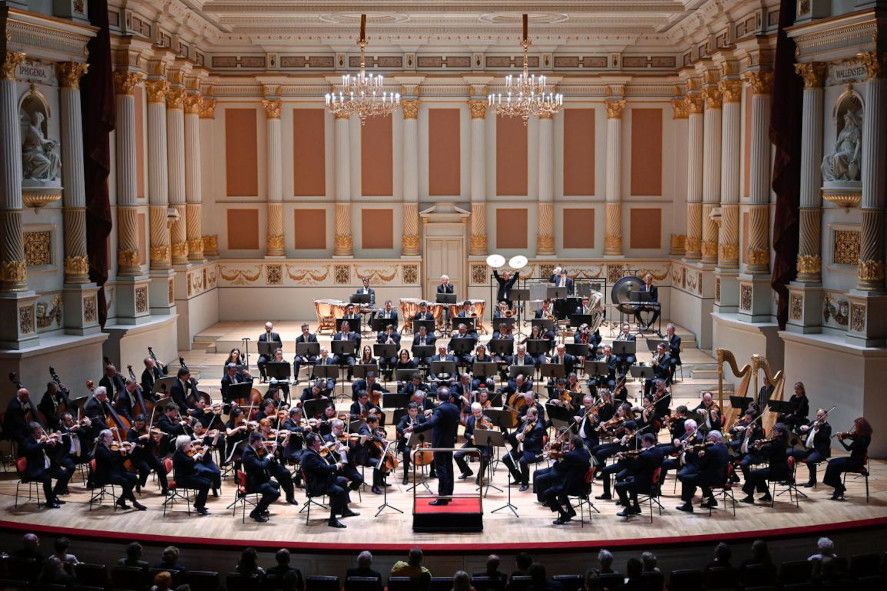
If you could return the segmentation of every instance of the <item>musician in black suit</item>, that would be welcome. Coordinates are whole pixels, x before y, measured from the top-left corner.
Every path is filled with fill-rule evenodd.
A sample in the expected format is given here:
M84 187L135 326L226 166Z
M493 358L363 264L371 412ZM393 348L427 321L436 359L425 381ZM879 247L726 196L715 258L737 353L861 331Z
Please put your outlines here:
M653 476L656 469L661 465L663 458L663 452L655 446L656 438L653 433L644 433L641 437L641 451L635 458L627 460L626 470L628 474L615 484L615 488L624 509L616 515L624 517L641 513L637 498L639 492L646 495L650 492L653 482Z
M615 388L616 382L616 373L619 360L612 352L612 347L609 345L605 345L600 356L594 361L606 363L607 373L602 375L597 375L593 377L591 381L594 386L599 387L605 387L611 391Z
M381 412L381 409L370 401L368 392L365 390L361 390L356 393L355 400L350 407L349 418L352 421L358 421L366 418L371 411Z
M123 417L125 417L130 424L133 422L133 411L136 401L136 390L139 386L134 380L126 379L124 389L117 393L114 403L114 407L117 413Z
M566 288L567 297L573 294L574 283L573 279L568 276L567 271L568 270L561 268L559 274L553 277L553 282L555 287L562 287Z
M626 374L630 366L635 364L637 360L635 354L629 354L620 354L616 355L617 360L617 364L620 374ZM636 342L636 335L631 332L629 323L624 323L620 332L614 340L614 342L617 341Z
M816 485L817 479L817 464L826 460L831 456L831 448L832 428L828 421L828 413L822 408L817 410L815 420L808 425L802 425L799 429L804 442L804 447L800 449L793 449L788 452L797 460L802 460L807 466L809 475L808 482L802 486L809 488Z
M519 272L515 272L512 276L509 271L504 271L502 275L498 274L498 270L494 269L493 274L498 284L497 291L497 302L505 301L509 309L512 307L511 292L515 284L519 279Z
M377 343L382 344L392 344L396 346L395 351L400 347L401 335L396 332L395 323L387 324L385 330L377 334ZM380 369L385 372L388 380L392 380L393 368L397 361L396 355L389 357L379 357L379 361Z
M106 388L102 387L97 387L90 398L84 406L84 414L89 417L92 423L92 433L93 437L98 437L100 431L104 428L106 424L105 420L108 415L108 406L110 403Z
M359 392L365 392L369 393L374 392L378 392L380 396L390 392L379 383L374 372L368 372L365 379L355 380L352 384L352 400L357 401Z
M430 367L433 363L438 362L444 363L449 362L456 364L457 360L455 356L447 353L447 348L443 345L439 345L437 348L438 353L428 358L429 370L429 377L434 380L440 379L440 376L430 371ZM454 379L454 376L449 376L450 379Z
M635 312L635 317L638 324L648 328L655 324L660 315L661 310L658 304L658 288L653 283L653 274L647 273L644 278L644 283L640 288L640 293L650 293L650 303L654 303L658 305L640 305ZM648 323L643 321L641 315L642 311L652 311L653 315Z
M516 453L513 449L505 462L511 473L514 481L520 483L520 491L525 491L529 489L529 464L538 462L542 459L543 443L543 437L545 433L544 419L540 417L537 407L528 405L523 420L523 424L519 426L512 440L523 444L520 453Z
M355 352L359 350L361 341L360 335L355 332L351 331L349 322L345 321L340 324L340 329L333 337L332 341L350 341L354 343L354 352L338 356L339 365L348 365L348 379L352 379L353 367L355 363Z
M56 446L62 446L62 441L57 437L48 438L40 424L35 421L29 424L30 435L25 438L18 453L26 459L25 477L31 481L42 483L45 499L45 503L48 508L56 508L65 503L57 497L66 490L68 481L73 473L73 469L67 469L63 466L50 460L50 456L54 454ZM56 479L56 486L52 487L52 479Z
M301 366L307 364L313 364L316 362L317 356L312 354L308 355L301 355L297 354L294 358L293 365L293 375L295 379L298 379ZM301 324L301 333L294 342L299 343L318 342L317 336L311 333L308 324Z
M542 502L554 512L558 512L558 518L553 522L556 526L568 523L576 514L569 500L569 495L583 492L586 475L590 467L590 453L581 443L575 444L572 432L567 430L561 445L561 458L554 463L551 469L541 481L533 479L538 489L543 487Z
M196 401L199 396L195 381L191 379L190 371L186 367L181 367L177 372L177 379L170 389L171 399L182 409L186 409L190 410L196 408ZM225 377L222 381L222 388L225 389ZM226 378L230 377L230 368L229 366Z
M367 276L362 279L362 287L358 288L355 293L358 295L369 295L369 300L366 304L371 307L375 307L376 302L375 297L375 290L369 287L370 283L370 278ZM375 317L375 312L373 314Z
M330 513L328 525L332 527L341 528L347 527L337 520L337 515L348 517L358 515L347 507L350 501L347 480L343 477L337 475L339 470L343 465L341 461L332 464L320 456L321 440L316 434L310 433L306 437L306 449L302 456L301 469L305 476L305 484L307 493L311 496L320 496L325 495L329 497Z
M666 327L666 339L668 343L669 354L671 357L675 366L683 365L682 364L680 357L682 338L675 333L675 325L669 322Z
M16 395L8 404L4 418L3 429L4 438L15 441L21 444L30 434L29 423L37 419L36 413L30 398L29 391L25 388L18 388Z
M151 357L146 357L143 362L145 366L141 376L141 384L144 394L148 396L152 396L155 382L164 376L164 372Z
M428 334L425 325L420 325L418 331L414 336L411 349L414 353L414 358L418 364L425 365L429 356L420 354L415 352L415 346L433 346L436 341L436 337L432 334Z
M538 360L528 353L526 351L526 345L519 344L516 348L516 353L508 358L508 365L510 366L514 365L519 366L535 366L538 364Z
M161 441L155 439L146 429L146 420L144 415L136 415L132 427L127 434L127 440L135 445L131 455L132 462L138 473L137 489L144 487L151 472L154 471L161 488L161 496L166 496L168 492L168 483L165 469L160 459L162 456Z
M454 459L460 470L460 480L464 480L474 475L465 458L470 453L480 453L480 462L479 473L477 477L477 484L481 484L481 480L492 455L492 446L477 446L474 439L475 430L491 429L493 426L489 418L483 415L483 406L478 402L473 402L470 407L470 413L464 420L464 442L461 450L454 453Z
M247 478L246 493L257 493L261 496L249 516L259 523L268 521L268 507L280 497L279 484L271 480L269 469L272 458L263 445L263 436L259 433L253 432L249 438L249 443L242 452L242 464Z
M117 372L116 367L112 364L107 364L104 369L104 375L100 380L98 385L106 388L111 399L116 399L116 396L125 388L125 382L122 376Z
M70 402L66 393L61 391L55 382L48 382L46 390L37 406L37 408L43 415L50 430L56 430L59 424L59 414L58 410L63 403L66 408L70 408Z
M790 471L787 460L786 450L788 446L789 428L780 422L773 426L772 437L766 440L760 440L755 443L755 447L761 447L759 452L767 463L767 468L750 470L742 489L747 494L740 502L753 504L755 500L753 495L756 490L764 495L758 500L768 503L772 501L769 489L768 481L782 481L789 477Z
M192 438L187 435L179 435L175 441L175 451L172 457L174 472L174 477L179 487L192 489L196 491L196 496L194 500L194 510L203 517L209 513L205 506L212 483L209 477L197 474L196 464L202 457L202 453L192 453Z
M465 324L459 324L456 332L450 340L448 344L448 350L453 352L456 357L460 365L465 365L471 362L471 351L475 346L478 340L476 336L469 333ZM466 347L463 353L455 353L455 342L453 341L470 343L470 347Z
M280 335L273 331L273 324L270 322L265 322L265 330L258 338L258 342L263 342L274 343L272 350L283 347ZM266 381L267 377L266 370L266 364L270 361L269 357L260 353L257 363L259 369L262 382Z
M146 507L140 504L135 497L133 491L137 481L136 475L127 471L123 467L123 463L128 454L124 450L112 451L111 446L115 440L111 429L105 429L100 432L94 455L95 463L95 471L92 476L94 484L98 486L106 484L112 484L120 487L121 493L115 503L120 507L128 510L127 500L131 502L133 507L140 511L145 511Z
M706 508L713 508L717 506L717 502L712 492L712 487L719 487L725 485L729 458L728 447L724 444L722 433L716 429L707 433L705 446L701 450L695 451L690 451L686 453L695 455L695 459L684 466L679 472L677 478L682 482L681 493L681 498L684 503L676 508L681 511L692 513L694 510L692 500L697 487L701 487L704 500L702 506Z
M451 294L455 293L454 290L454 285L450 283L449 277L446 275L442 275L440 278L440 282L436 289L436 293Z
M461 414L454 397L448 388L440 388L437 393L440 403L434 411L432 417L424 423L406 428L405 432L417 432L432 431L432 448L455 448L456 436ZM454 488L453 467L453 452L449 451L434 452L434 460L438 481L438 498L430 502L431 505L445 505L449 503Z
M565 375L575 372L574 371L576 360L575 356L566 353L565 344L557 344L554 355L548 358L548 363L553 364L564 365Z
M666 344L661 342L657 345L657 349L652 361L653 377L645 380L644 389L644 395L649 396L654 384L656 380L663 380L667 386L671 384L674 367L673 360L667 352Z
M390 321L390 323L397 329L399 317L397 311L393 309L391 300L386 300L383 309L377 313L376 318L382 318Z
M797 430L797 428L808 423L809 409L809 400L807 396L805 386L801 381L794 384L794 392L788 401L791 409L788 413L778 416L777 421L785 424L791 430Z
M419 411L421 406L414 402L410 402L407 407L407 413L402 416L398 422L395 428L397 439L397 450L401 455L401 461L403 468L403 478L402 482L404 485L408 484L408 478L410 467L410 461L411 450L408 445L409 434L405 432L408 427L417 425L423 423L426 419Z

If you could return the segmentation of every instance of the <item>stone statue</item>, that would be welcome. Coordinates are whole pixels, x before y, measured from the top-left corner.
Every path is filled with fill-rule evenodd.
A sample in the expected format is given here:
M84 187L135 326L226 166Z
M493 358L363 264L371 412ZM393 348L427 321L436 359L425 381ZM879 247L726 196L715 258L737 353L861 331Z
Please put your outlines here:
M56 141L47 139L43 130L44 116L42 112L36 110L23 116L22 158L23 170L23 178L39 181L53 181L60 178L61 168L61 162Z
M861 173L861 163L860 159L861 145L861 128L859 110L847 110L844 114L844 127L839 133L836 141L834 152L824 157L821 167L823 179L830 182L841 181L859 181Z

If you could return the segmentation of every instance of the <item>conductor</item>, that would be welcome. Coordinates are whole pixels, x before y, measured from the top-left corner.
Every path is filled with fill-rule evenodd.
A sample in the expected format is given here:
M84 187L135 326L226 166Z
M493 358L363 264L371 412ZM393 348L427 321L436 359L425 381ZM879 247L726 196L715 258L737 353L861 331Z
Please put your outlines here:
M440 387L438 391L438 398L441 403L433 412L431 419L419 425L409 427L403 432L423 432L432 429L432 448L454 448L461 414L458 406L455 402L455 396L447 387ZM428 503L432 505L446 505L450 502L454 487L453 464L453 451L433 451L434 464L438 478L438 498Z

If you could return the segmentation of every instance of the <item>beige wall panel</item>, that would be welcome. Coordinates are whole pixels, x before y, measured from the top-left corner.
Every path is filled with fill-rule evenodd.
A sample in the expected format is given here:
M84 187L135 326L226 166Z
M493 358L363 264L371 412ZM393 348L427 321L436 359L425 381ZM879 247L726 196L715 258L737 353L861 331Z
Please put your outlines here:
M590 208L575 209L563 209L563 248L594 248L595 234L595 210Z
M393 196L393 165L392 116L368 118L361 130L361 180L362 194L366 196Z
M496 245L497 249L521 248L527 248L528 241L527 237L528 233L528 210L524 208L500 208L496 210Z
M630 210L630 249L657 249L661 248L662 223L662 210L657 208L634 208Z
M528 195L528 176L527 128L520 118L498 117L496 123L496 194L513 196Z
M296 209L294 212L294 249L326 249L326 210L322 209Z
M228 249L233 250L255 250L259 248L259 214L258 209L228 209L226 213L227 215L227 239Z

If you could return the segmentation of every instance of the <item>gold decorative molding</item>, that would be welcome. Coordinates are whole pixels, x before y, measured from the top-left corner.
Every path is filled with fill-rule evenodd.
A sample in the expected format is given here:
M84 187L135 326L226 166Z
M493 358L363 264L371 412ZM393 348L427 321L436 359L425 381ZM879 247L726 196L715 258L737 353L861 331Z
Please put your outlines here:
M179 110L183 109L183 104L185 93L183 88L178 87L176 88L170 88L166 95L166 104L168 110Z
M862 197L861 193L848 193L833 191L823 190L822 196L823 200L844 208L855 208L860 205Z
M216 99L208 96L202 96L200 103L200 119L214 119L215 115Z
M808 63L801 63L795 64L795 71L803 79L805 88L822 88L827 74L827 64L822 62L812 62Z
M145 82L145 86L149 103L165 103L166 96L170 89L170 85L168 81L164 79L159 79L157 80L149 80Z
M835 230L833 233L833 253L832 260L834 264L850 265L854 265L858 263L860 254L861 244L861 232L852 230Z
M687 239L686 235L671 234L670 241L670 254L677 255L683 255L686 251L686 243Z
M194 238L187 241L188 249L189 254L194 253L198 253L203 254L204 246L204 242L203 238Z
M273 253L284 253L285 244L284 235L268 235L266 238L266 251L273 256Z
M336 112L334 116L336 120L346 120L350 119L350 114L346 112L342 111L338 111L340 112Z
M689 117L688 103L685 96L680 98L676 98L672 100L673 115L673 119L685 119Z
M619 100L612 100L606 102L607 115L608 119L622 119L622 118L626 104L626 99L621 99Z
M686 256L693 258L699 258L701 255L701 242L699 236L687 236L686 241Z
M686 107L688 114L701 114L704 110L704 99L702 95L698 94L688 94L685 99L686 103Z
M772 93L773 74L770 72L762 72L748 71L743 74L743 80L751 86L754 95L768 95Z
M765 266L769 264L770 257L768 252L764 250L749 249L747 252L747 258L748 264L753 265Z
M182 264L187 259L188 251L188 246L186 241L181 241L179 242L174 242L171 246L171 251L172 257L177 263Z
M622 236L605 236L605 252L611 252L616 253L621 252L622 244Z
M142 72L115 71L113 75L115 93L119 95L127 95L132 96L136 87L146 79L146 75Z
M118 254L117 258L119 269L130 271L137 270L139 266L139 252L136 250L118 250Z
M135 307L137 313L144 313L148 312L148 307L149 303L148 296L149 298L148 290L147 286L141 286L136 288L135 293Z
M884 282L885 276L885 266L883 260L860 260L858 264L858 277L859 281L868 284L878 286Z
M0 282L15 285L22 285L26 283L27 275L27 268L24 261L4 261L0 266Z
M538 115L539 120L553 120L554 115L552 114L554 113L547 112L543 112Z
M23 238L25 258L26 263L28 267L52 265L52 240L51 231L47 230L45 231L32 231L23 233Z
M718 244L716 240L702 240L701 245L701 253L703 258L716 259L718 254Z
M821 258L817 255L799 255L797 261L797 270L800 278L817 276L821 274Z
M88 275L89 271L89 266L87 257L83 256L71 256L65 258L64 271L66 277L80 277Z
M419 106L419 99L402 99L401 104L403 119L406 120L416 120L418 116Z
M718 256L719 260L729 263L731 262L735 263L738 259L739 249L737 244L718 244Z
M21 52L16 52L6 51L5 59L2 65L2 79L9 80L16 80L16 70L19 65L25 61L25 53Z
M35 331L35 307L32 305L26 305L18 308L19 318L19 330L21 334L33 334Z
M471 119L485 119L487 112L487 101L483 100L478 100L474 99L468 101L470 111L470 115Z
M861 52L856 55L858 59L866 69L867 79L883 78L887 72L887 66L885 66L885 53L876 51L870 51L866 52Z
M203 243L203 251L206 256L218 256L218 235L206 235L202 237Z
M727 80L721 80L718 87L723 97L723 102L728 103L737 103L741 102L743 85L741 80L735 79L729 79Z
M183 100L184 110L186 114L200 114L201 106L204 97L197 93L187 93Z
M63 62L56 64L56 69L57 75L60 85L64 88L79 89L80 78L88 71L89 65L85 63L75 62Z
M262 106L268 119L281 119L282 101L278 99L266 99L262 99Z
M469 250L471 254L486 254L487 248L487 237L484 235L478 235L472 234L470 238L469 246Z
M723 96L719 88L715 86L709 86L702 91L706 109L722 109Z
M48 190L25 190L22 194L23 205L28 208L32 208L37 209L58 201L62 199L62 188L53 188Z
M170 248L168 245L152 246L150 252L150 262L156 264L170 264Z

